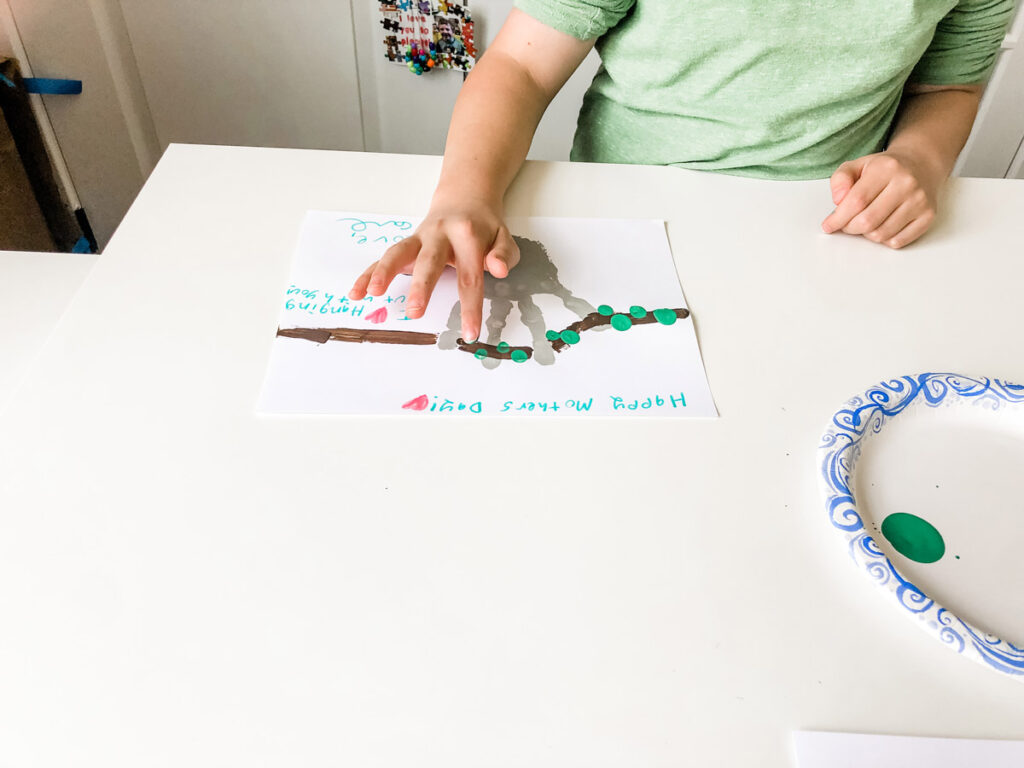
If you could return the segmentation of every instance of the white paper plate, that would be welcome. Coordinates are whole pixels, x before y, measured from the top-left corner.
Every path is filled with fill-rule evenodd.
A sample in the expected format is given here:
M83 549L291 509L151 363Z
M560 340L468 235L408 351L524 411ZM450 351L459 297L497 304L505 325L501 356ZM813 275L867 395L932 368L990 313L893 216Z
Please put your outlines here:
M820 475L829 521L844 538L853 561L908 615L916 618L922 627L953 650L1024 682L1024 387L999 380L946 373L924 373L879 383L851 400L833 415L818 452Z

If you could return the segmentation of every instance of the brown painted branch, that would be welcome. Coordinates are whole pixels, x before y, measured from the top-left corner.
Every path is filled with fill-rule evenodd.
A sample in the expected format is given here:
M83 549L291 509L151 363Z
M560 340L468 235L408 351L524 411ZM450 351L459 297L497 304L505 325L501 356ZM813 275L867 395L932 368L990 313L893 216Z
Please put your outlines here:
M432 345L437 343L438 335L431 333L404 331L343 328L292 328L282 329L278 328L277 336L303 339L322 344L330 340L359 343L363 342L406 345Z
M277 336L302 339L321 344L331 340L358 343L362 342L404 345L432 345L438 343L438 334L421 332L346 328L278 328ZM508 347L505 351L499 351L497 346L480 342L468 343L459 337L456 348L472 354L482 349L486 351L488 357L498 359L510 359L513 352L522 350L530 359L535 351L529 346ZM580 333L593 328L609 325L614 315L603 315L598 312L593 312L562 330ZM639 318L628 315L633 325L658 323L653 311ZM558 353L569 344L560 338L550 342L552 349ZM688 309L679 308L671 310L678 319L684 319L690 315Z
M471 343L467 343L460 337L457 341L457 348L461 350L472 354L483 348L487 353L487 357L497 359L511 359L512 352L519 350L525 353L528 359L533 356L533 348L529 346L510 346L503 352L498 350L497 346L480 342Z
M580 320L568 326L563 331L572 331L579 333L597 327L610 325L612 317L616 314L623 314L631 320L632 325L652 324L658 322L652 310L642 317L638 318L626 313L615 313L611 315L604 315L599 312L590 313ZM557 352L570 345L560 338L551 342L552 349ZM685 319L690 315L689 311L683 307L672 310L678 319Z

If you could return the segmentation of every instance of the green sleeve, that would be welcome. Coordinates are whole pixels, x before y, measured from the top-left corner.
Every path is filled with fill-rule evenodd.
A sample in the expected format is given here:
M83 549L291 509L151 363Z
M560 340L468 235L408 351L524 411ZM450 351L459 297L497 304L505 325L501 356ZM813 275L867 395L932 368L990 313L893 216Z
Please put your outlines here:
M587 40L599 37L613 27L629 12L637 0L515 0L515 6L533 18L555 29L582 40Z
M910 76L910 82L931 85L976 84L987 80L995 63L1007 28L1013 16L1014 0L961 0L938 24L932 41Z

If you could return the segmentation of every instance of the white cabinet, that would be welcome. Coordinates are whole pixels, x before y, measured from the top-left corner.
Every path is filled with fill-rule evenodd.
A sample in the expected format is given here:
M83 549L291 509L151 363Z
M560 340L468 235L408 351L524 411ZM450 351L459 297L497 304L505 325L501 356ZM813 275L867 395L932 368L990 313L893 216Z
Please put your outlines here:
M81 203L101 245L109 238L155 163L158 151L151 131L125 30L116 24L120 16L107 14L114 0L0 0L1 52L18 59L23 73L43 77L82 79L85 88L81 96L36 96L46 108L39 112L56 138L54 163L72 208Z

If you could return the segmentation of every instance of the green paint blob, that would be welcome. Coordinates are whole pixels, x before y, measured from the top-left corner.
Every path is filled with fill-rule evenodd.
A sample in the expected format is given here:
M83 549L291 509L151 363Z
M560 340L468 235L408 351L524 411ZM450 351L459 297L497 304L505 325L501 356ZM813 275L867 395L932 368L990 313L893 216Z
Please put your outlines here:
M647 311L644 307L637 305L632 305L629 310L630 315L637 319L645 317L647 315Z
M496 346L497 351L500 353L506 353L510 349L510 345L506 342L499 342Z
M598 311L601 315L606 316L610 316L614 314L614 311L612 307L605 304L603 304L598 307Z
M567 344L572 345L576 344L580 341L580 337L578 333L572 330L566 330L561 332L560 336L561 340Z
M510 356L513 361L519 363L525 362L528 358L528 354L523 350L517 349L512 352Z
M474 356L478 359L483 359L488 357L488 351L484 348L479 348L474 352Z
M671 325L675 323L677 319L675 311L665 308L653 310L653 314L658 323L665 325Z
M939 531L927 521L915 515L907 513L895 513L886 517L882 523L881 530L883 535L899 553L916 562L931 563L938 561L945 554L945 543Z
M560 338L560 334L556 331L552 330L547 330L545 336L548 341L555 341Z
M629 330L632 326L632 321L627 315L617 314L611 317L610 325L617 330L622 331Z

